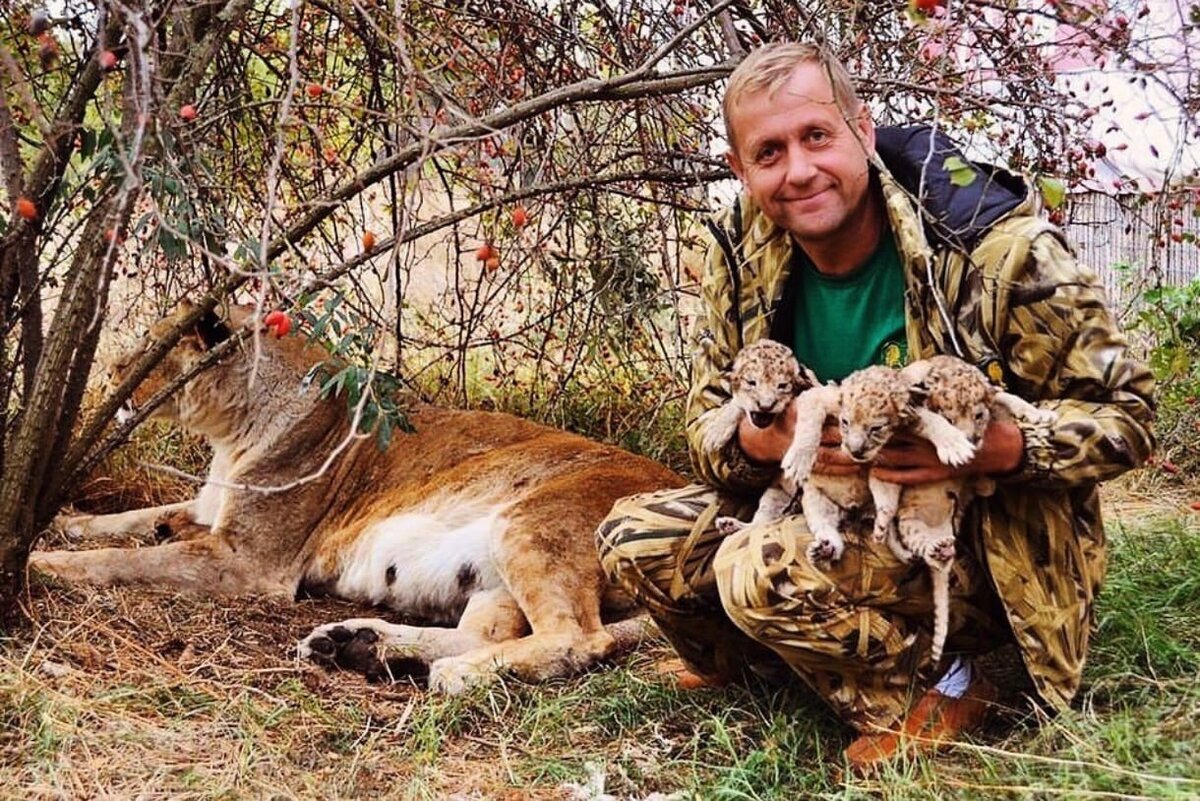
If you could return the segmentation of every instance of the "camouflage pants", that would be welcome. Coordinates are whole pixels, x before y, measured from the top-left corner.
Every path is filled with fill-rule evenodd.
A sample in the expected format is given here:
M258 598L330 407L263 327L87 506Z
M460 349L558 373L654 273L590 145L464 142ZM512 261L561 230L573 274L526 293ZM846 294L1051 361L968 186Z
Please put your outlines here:
M786 665L823 698L843 720L861 731L892 724L910 705L913 695L926 689L934 677L929 658L932 618L931 586L925 566L900 563L885 545L851 534L843 557L825 572L813 567L804 552L812 537L801 514L754 526L725 537L713 525L717 515L731 514L747 521L755 508L699 484L620 500L596 533L603 568L648 610L680 655L699 674L736 680L747 673L776 674ZM960 539L959 556L952 571L949 653L987 652L1011 639L1000 608L969 542Z

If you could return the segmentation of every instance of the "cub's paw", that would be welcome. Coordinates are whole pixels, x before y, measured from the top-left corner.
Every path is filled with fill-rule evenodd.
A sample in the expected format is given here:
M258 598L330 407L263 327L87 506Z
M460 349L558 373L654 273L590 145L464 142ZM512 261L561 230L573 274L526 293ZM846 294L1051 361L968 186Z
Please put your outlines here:
M1025 421L1037 425L1049 425L1057 421L1058 413L1053 410L1039 407L1018 396L1005 392L999 392L994 398L992 404L993 416Z
M815 450L792 444L787 450L781 463L781 470L788 481L796 485L802 485L811 475L817 454Z
M411 656L388 653L382 643L382 637L369 619L347 621L319 626L297 645L299 657L311 660L328 669L342 669L360 673L370 682L394 681L404 677L423 678L429 674L429 666L423 661Z
M807 555L811 563L815 565L829 564L840 559L844 550L844 542L826 537L818 537L807 547Z
M921 557L924 561L932 566L946 566L955 559L956 552L956 544L954 538L947 537L932 541L914 550L917 556Z
M715 526L721 534L728 535L735 533L746 527L746 523L734 517L728 516L716 517Z
M896 523L894 519L890 521L876 521L873 526L872 532L870 536L870 540L875 543L882 543L888 540L890 535L893 535L896 531Z
M935 560L944 564L948 564L955 558L956 552L956 544L954 538L947 538L934 543L927 553L928 558Z
M948 437L934 443L939 461L943 464L952 467L961 467L972 461L976 452L976 447L964 436Z
M717 452L724 448L735 436L742 413L739 407L732 403L728 403L716 412L704 431L701 440L702 449L706 452Z
M701 441L703 451L711 453L719 451L725 444L728 440L723 436L723 432L716 431L715 424L705 431Z

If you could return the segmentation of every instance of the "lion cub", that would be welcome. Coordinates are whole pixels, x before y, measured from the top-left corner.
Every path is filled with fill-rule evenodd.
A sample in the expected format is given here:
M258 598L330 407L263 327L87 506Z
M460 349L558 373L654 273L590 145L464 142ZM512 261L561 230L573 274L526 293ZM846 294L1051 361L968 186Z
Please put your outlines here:
M756 428L766 429L796 396L820 383L812 371L798 362L790 348L776 341L763 339L744 347L735 358L730 377L732 400L719 410L703 439L703 446L708 450L719 450L735 437L741 419L745 415ZM786 513L795 500L797 486L781 473L761 498L750 524L778 519ZM748 525L733 517L718 517L715 524L723 533L730 534Z
M999 390L974 366L954 356L934 356L885 375L878 370L858 382L889 387L888 393L897 398L906 396L912 409L906 411L891 404L880 404L870 391L853 392L844 389L841 410L843 446L856 460L867 462L873 459L892 434L904 427L906 415L921 415L931 424L933 415L959 432L969 445L969 457L954 463L938 453L943 463L954 466L971 461L992 419L1053 420L1056 414L1037 408L1017 396ZM923 561L930 570L933 593L934 619L931 659L935 665L941 658L949 626L949 573L955 554L955 538L966 509L977 495L988 496L994 491L994 482L984 477L959 477L907 487L876 480L872 487L876 510L874 537L877 541L885 538L896 557L904 562Z
M973 459L974 447L965 435L946 420L914 400L912 386L894 368L873 365L849 375L840 386L829 385L812 390L797 401L797 418L794 439L782 463L783 473L803 487L802 506L813 540L807 552L814 564L839 560L846 546L840 524L846 511L874 508L873 540L883 541L897 512L898 494L891 485L871 476L812 473L826 419L832 415L838 420L843 450L857 462L870 463L894 432L906 430L933 443L942 463L958 467Z

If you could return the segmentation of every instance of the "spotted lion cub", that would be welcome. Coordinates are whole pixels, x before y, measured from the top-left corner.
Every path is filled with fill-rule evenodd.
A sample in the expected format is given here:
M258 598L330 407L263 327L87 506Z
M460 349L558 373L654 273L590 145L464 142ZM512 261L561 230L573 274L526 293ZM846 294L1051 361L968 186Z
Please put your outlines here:
M763 339L744 347L736 357L730 374L731 400L718 411L703 440L703 448L712 451L719 450L735 437L741 419L746 416L754 426L761 429L768 428L795 397L817 385L819 380L810 369L800 364L789 347L776 341ZM796 486L781 475L762 495L751 524L777 519L786 514L796 495ZM727 535L748 525L733 517L719 517L716 521L717 528Z
M988 496L995 492L995 482L984 476L962 476L901 489L900 484L887 484L886 489L896 500L895 526L887 522L888 544L900 561L922 561L928 566L934 594L934 637L930 646L930 660L935 664L941 660L949 626L950 586L950 566L954 561L956 536L967 508L977 495ZM982 441L991 420L1026 420L1036 422L1053 422L1057 416L1054 411L1039 409L1024 399L999 389L972 365L954 356L935 356L905 367L901 374L925 399L925 408L947 421L970 439L973 453Z
M840 386L827 386L812 390L797 401L797 418L794 439L781 465L785 476L803 486L802 507L813 538L807 553L814 564L839 560L845 548L841 522L847 510L874 508L873 540L883 541L897 511L898 495L889 484L874 477L831 475L813 472L825 420L832 415L838 420L843 450L858 462L869 463L893 434L904 429L932 442L942 463L958 467L972 460L975 448L961 431L923 405L924 395L897 371L887 366L870 366L849 375Z
M894 554L903 562L922 560L929 568L932 582L934 614L931 658L934 664L940 661L949 627L949 574L956 553L955 538L965 512L975 497L992 495L995 483L984 477L957 477L908 487L878 481L872 488L876 505L875 538L885 538ZM931 414L956 430L969 442L972 459L992 419L1054 420L1055 413L1038 408L1016 396L999 390L974 366L954 356L936 356L910 365L894 375L908 390L910 402L922 404L914 412L931 420ZM901 414L890 414L865 398L849 396L842 400L842 443L855 459L872 461L891 432L902 427Z

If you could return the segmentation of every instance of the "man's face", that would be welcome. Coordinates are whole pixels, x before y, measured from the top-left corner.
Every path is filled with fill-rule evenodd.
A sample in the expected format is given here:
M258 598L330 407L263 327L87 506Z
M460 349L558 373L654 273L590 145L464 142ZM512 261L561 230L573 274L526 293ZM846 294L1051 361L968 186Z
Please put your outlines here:
M800 64L778 92L744 95L731 111L731 125L737 139L727 157L732 169L768 217L791 233L799 243L834 240L849 228L848 222L866 205L869 187L868 153L874 149L874 127L865 106L858 112L838 107L824 69L818 64ZM849 125L842 115L855 114Z

